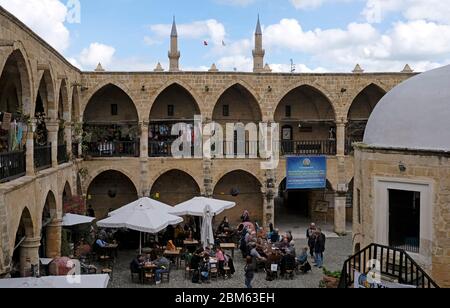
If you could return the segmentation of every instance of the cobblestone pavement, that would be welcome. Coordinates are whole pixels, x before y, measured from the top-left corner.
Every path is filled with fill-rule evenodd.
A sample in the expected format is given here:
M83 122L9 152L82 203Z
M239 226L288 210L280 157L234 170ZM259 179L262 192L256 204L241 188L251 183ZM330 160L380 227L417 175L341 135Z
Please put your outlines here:
M184 269L176 270L172 270L170 277L170 283L165 283L158 286L132 283L129 268L129 264L134 256L135 251L120 251L114 270L114 276L109 286L111 288L244 288L244 272L243 274L244 263L239 251L236 251L235 260L236 273L232 278L225 280L220 278L216 281L213 281L209 284L194 284L189 280L185 280ZM313 271L305 275L297 275L294 280L287 280L281 279L270 282L265 280L265 273L257 273L253 285L254 288L318 288L323 276L321 270L314 268ZM344 261L351 255L352 245L352 236L350 234L345 237L328 239L327 244L327 250L325 254L325 261L324 265L328 270L335 271L341 271ZM296 240L297 251L304 244L304 240Z

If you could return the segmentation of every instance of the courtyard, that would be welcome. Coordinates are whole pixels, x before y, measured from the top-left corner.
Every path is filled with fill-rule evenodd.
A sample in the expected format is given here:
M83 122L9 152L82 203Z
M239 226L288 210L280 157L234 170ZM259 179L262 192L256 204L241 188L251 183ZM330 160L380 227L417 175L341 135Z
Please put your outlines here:
M136 257L138 251L120 251L114 267L113 279L109 282L109 288L179 288L183 289L192 288L244 288L244 269L245 263L239 251L236 251L234 260L236 271L235 275L228 279L219 278L213 279L210 283L198 284L193 284L190 279L186 279L183 263L179 270L172 269L170 275L170 282L161 284L157 286L153 284L144 284L131 282L130 267L131 260ZM271 281L266 281L266 275L262 269L256 275L253 284L253 288L319 288L321 280L324 278L323 271L314 267L313 270L307 274L297 274L293 280L281 278ZM324 267L328 270L333 272L342 270L342 266L344 262L352 253L352 235L348 234L347 236L328 239L324 262ZM307 245L304 239L295 239L297 249Z

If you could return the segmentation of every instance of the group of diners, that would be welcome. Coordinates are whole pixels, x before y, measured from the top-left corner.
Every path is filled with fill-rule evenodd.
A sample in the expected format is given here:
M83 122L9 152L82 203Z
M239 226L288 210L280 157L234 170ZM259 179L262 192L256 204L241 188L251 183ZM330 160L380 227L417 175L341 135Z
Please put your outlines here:
M298 255L297 253L293 236L291 230L282 234L279 229L275 229L271 223L267 232L256 224L250 223L247 210L243 216L243 221L238 231L240 236L239 247L243 257L246 261L245 273L246 277L246 286L250 288L255 273L262 269L267 273L266 280L271 281L277 278L279 272L282 277L294 279L295 273L301 273L305 274L312 270L310 259L315 267L322 269L323 265L326 237L320 228L313 224L307 229L308 247L303 247Z
M169 260L161 254L156 253L155 249L152 253L145 255L138 255L130 264L131 275L137 274L139 278L139 281L143 283L148 279L153 279L156 285L161 284L163 274L170 274L170 269L171 261Z

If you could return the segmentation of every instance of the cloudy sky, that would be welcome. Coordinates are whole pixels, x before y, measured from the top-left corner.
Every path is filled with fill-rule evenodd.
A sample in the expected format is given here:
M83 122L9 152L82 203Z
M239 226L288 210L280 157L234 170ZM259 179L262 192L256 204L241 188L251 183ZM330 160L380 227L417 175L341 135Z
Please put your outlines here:
M99 61L108 70L124 70L145 71L152 70L159 60L166 69L171 17L176 16L180 36L181 64L183 70L207 70L214 62L220 70L250 71L252 67L251 51L257 15L260 14L263 28L266 59L274 71L290 71L290 60L294 61L297 72L350 72L358 62L367 71L401 71L407 62L417 71L423 71L450 63L450 0L190 0L112 0L0 0L0 5L11 12L46 40L73 63L84 70L93 70Z

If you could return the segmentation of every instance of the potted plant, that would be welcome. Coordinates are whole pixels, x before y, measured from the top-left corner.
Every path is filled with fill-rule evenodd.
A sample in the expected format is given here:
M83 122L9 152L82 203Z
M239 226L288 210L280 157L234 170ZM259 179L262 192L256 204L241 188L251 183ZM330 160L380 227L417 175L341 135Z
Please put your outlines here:
M325 268L323 269L324 277L322 281L320 286L323 288L334 289L338 288L341 276L341 272L331 272Z

